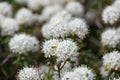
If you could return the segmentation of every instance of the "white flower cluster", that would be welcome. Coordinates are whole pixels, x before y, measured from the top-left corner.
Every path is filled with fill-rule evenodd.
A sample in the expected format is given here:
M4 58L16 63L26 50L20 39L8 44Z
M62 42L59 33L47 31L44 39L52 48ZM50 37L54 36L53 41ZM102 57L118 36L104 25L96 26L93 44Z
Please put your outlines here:
M61 80L94 80L95 76L95 74L91 71L93 70L89 69L85 66L80 66L82 67L75 68L72 72L68 72L63 76Z
M23 69L19 71L17 76L18 80L40 80L40 70L37 68L31 68L33 67L30 68L27 67L23 68Z
M72 17L70 13L69 15L69 13L65 11L62 11L58 13L52 17L49 23L42 27L42 33L45 38L59 37L65 37L69 35L69 33L70 33L68 29L70 29L68 27L68 23Z
M74 16L78 17L82 16L84 12L84 8L83 8L82 4L79 3L79 2L71 1L73 2L69 2L66 6L65 9L69 12Z
M44 42L42 50L45 54L45 57L56 56L57 57L57 61L64 61L72 56L75 56L73 55L77 54L77 50L78 50L76 43L71 40L70 39L61 41L56 39L51 39L53 40L49 40L45 42Z
M88 27L86 23L83 19L76 18L72 20L71 20L69 24L70 29L72 33L72 34L76 34L80 39L83 39L84 38L87 33L88 35Z
M8 35L12 35L17 31L19 30L19 26L16 20L15 20L11 18L5 18L3 22L1 23L1 27L0 27L1 29L1 33L3 36Z
M88 35L88 27L86 23L83 19L77 19L79 18L72 19L74 18L70 15L72 14L67 13L66 11L62 11L62 12L57 14L51 18L50 22L42 27L42 34L45 38L49 38L56 37L54 38L58 37L56 38L62 37L63 38L69 36L70 34L74 34L78 36L79 38L83 39L84 38L87 33Z
M120 37L117 31L115 30L117 29L110 29L112 28L108 29L102 33L101 38L103 40L101 40L103 44L103 45L113 48L115 48L120 41Z
M111 52L107 54L106 53L103 57L103 67L107 70L109 71L114 70L119 70L120 68L120 53L118 51L114 51L112 52Z
M103 21L107 24L113 24L119 20L120 16L120 1L119 0L115 0L115 2L111 5L107 7L103 10L102 17Z
M120 80L120 76L119 78L115 78L112 80Z
M58 45L60 41L56 39L50 39L52 40L45 41L43 44L42 50L45 54L45 57L48 57L55 56L55 52Z
M39 21L43 21L41 22L49 20L53 15L61 11L62 9L63 8L59 5L49 5L51 6L47 6L43 9L42 14L41 14L39 19L41 20Z
M7 2L0 2L0 14L5 16L10 17L12 16L12 6Z
M34 21L34 17L32 11L26 8L22 8L16 13L15 18L20 25L31 25Z
M10 39L9 43L9 47L12 53L19 53L20 54L32 51L34 52L38 50L39 46L39 42L36 38L26 34L17 34L13 36L14 37Z
M28 8L34 11L36 11L40 10L42 2L41 0L28 0L27 3Z

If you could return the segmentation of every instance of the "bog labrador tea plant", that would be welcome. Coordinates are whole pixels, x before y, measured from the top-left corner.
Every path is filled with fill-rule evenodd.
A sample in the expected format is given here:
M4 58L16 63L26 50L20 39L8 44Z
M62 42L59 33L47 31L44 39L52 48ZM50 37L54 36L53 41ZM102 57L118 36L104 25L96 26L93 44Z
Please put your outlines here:
M0 80L120 80L120 0L0 0Z

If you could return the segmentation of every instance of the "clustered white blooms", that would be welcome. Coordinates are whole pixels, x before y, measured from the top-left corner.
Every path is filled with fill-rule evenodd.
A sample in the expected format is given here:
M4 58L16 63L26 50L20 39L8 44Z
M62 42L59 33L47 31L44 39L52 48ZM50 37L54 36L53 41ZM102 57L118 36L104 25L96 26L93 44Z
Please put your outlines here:
M78 48L76 43L69 39L67 40L61 40L63 41L55 39L50 39L52 40L49 40L45 42L44 42L42 50L45 54L45 57L56 56L57 57L57 61L64 61L71 57L72 56L76 55L78 52L77 53Z
M32 11L26 8L22 8L19 10L18 11L15 16L15 18L20 25L29 25L33 23L34 21L34 17Z
M120 76L119 78L115 78L112 80L120 80Z
M87 33L88 35L88 27L86 23L83 19L76 18L72 19L69 23L69 26L72 33L72 34L76 34L80 39L83 39L84 38Z
M58 45L60 41L57 39L51 39L49 40L44 42L42 48L43 53L45 53L45 57L48 57L55 56L55 52Z
M119 14L120 12L120 0L115 0L112 5L113 6L119 10Z
M113 6L109 6L105 8L102 14L102 18L105 23L110 24L114 24L117 20L118 22L118 20L120 17L119 9Z
M84 11L84 9L81 3L80 5L80 2L72 1L70 2L66 5L65 9L69 12L74 16L78 17L79 15L79 17L83 15Z
M79 18L74 18L70 15L72 14L70 14L66 11L62 11L58 13L50 19L49 23L48 23L43 26L41 31L43 36L46 38L57 38L61 37L63 38L69 36L70 34L74 34L78 36L78 37L82 39L84 38L87 33L88 35L88 26L84 20Z
M72 17L70 13L69 15L69 13L65 11L62 11L58 13L51 18L50 22L46 24L46 25L42 27L42 31L41 31L44 37L47 38L58 37L62 37L63 38L69 35L70 34L68 23L71 19Z
M117 29L115 29L110 28L106 30L102 33L101 38L101 40L103 44L104 45L109 47L114 48L116 47L120 40L120 37L117 31L115 30Z
M120 53L118 51L114 51L112 52L111 52L107 54L106 53L103 57L103 67L107 70L109 71L114 70L119 70L120 68Z
M1 27L1 33L3 36L8 35L12 35L17 31L19 30L19 26L16 20L15 20L11 18L5 18L3 22L2 23L0 29Z
M72 71L70 72L68 72L63 76L61 80L94 80L95 76L95 75L91 69L89 69L85 66L81 66L76 68Z
M28 8L34 11L36 11L40 10L41 6L42 6L41 3L43 1L39 0L28 0L27 3Z
M0 14L5 16L10 17L12 16L12 6L7 2L0 2Z
M26 34L22 34L24 33L20 34L17 34L13 36L14 37L10 39L9 44L10 51L13 53L20 53L18 54L26 53L31 51L34 52L38 50L39 48L39 41L34 37L30 35Z
M17 76L18 80L40 80L41 78L40 77L40 73L41 75L39 68L35 68L31 67L30 68L27 67L23 68L23 69L19 71Z
M76 43L69 39L68 40L64 40L58 44L57 49L56 47L56 52L55 53L57 57L57 61L64 61L72 56L75 56L73 55L77 54L77 52L78 48Z
M41 22L49 20L52 16L58 12L60 12L62 9L63 8L59 5L49 5L51 6L46 6L43 10L41 15L39 19L41 20L39 21L43 21Z

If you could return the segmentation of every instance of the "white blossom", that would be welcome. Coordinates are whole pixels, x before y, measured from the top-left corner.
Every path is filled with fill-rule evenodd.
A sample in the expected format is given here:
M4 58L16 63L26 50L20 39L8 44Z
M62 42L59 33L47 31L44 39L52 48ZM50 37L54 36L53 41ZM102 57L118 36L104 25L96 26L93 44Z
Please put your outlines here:
M73 16L80 17L82 16L84 12L84 9L81 3L80 5L80 2L72 1L70 2L66 5L65 9L73 15Z
M119 14L119 10L116 8L112 6L110 6L106 7L103 11L102 16L102 20L103 18L104 23L109 24L113 24L119 19L120 15Z
M5 16L4 16L0 14L0 27L3 22L4 22Z
M55 53L57 57L57 61L64 61L71 57L72 56L74 56L77 52L78 48L76 43L69 39L68 40L64 40L59 43L57 48L56 49Z
M3 16L11 17L12 15L12 6L7 2L0 2L0 14L5 15Z
M52 39L45 41L43 44L42 51L45 53L45 57L48 57L55 56L55 52L57 47L59 43L59 40L57 39Z
M33 52L37 51L39 47L39 42L35 37L25 34L21 33L23 34L17 34L12 37L9 42L9 47L11 52L14 53L19 53L20 54L32 51Z
M40 21L43 21L41 22L49 20L52 16L58 12L60 12L62 9L63 8L59 5L49 5L51 6L47 6L44 8L40 17Z
M110 29L112 28L106 30L102 33L101 38L101 40L104 46L107 46L111 48L115 48L119 42L120 38L119 35L115 29Z
M88 27L85 21L82 19L74 18L76 19L74 19L69 22L69 26L72 34L76 34L80 39L83 39L84 38L87 33L88 35Z
M16 20L15 20L11 18L5 18L1 25L1 33L3 36L8 35L13 35L15 32L19 30L19 26Z
M119 70L120 68L120 53L118 51L115 51L108 53L103 56L103 65L105 68L105 69L109 71L114 70Z
M28 8L34 11L39 11L41 9L42 5L41 6L42 1L40 0L28 0L27 3Z
M72 71L70 72L68 72L63 76L61 80L94 80L95 76L95 75L91 69L89 69L85 66L81 66L76 68Z
M62 11L53 16L48 24L42 27L43 29L42 30L42 34L46 34L44 35L46 36L43 35L44 37L49 38L56 37L54 38L58 37L62 37L63 38L69 35L70 33L70 32L69 28L68 23L71 19L72 18L70 13L69 15L69 13L65 11ZM46 32L47 30L47 34Z
M25 8L21 8L20 11L19 9L15 16L16 19L20 25L29 25L33 23L34 22L34 18L31 10Z
M30 68L27 67L23 68L23 69L19 71L17 76L18 80L40 80L40 70L37 68L31 68L33 67Z

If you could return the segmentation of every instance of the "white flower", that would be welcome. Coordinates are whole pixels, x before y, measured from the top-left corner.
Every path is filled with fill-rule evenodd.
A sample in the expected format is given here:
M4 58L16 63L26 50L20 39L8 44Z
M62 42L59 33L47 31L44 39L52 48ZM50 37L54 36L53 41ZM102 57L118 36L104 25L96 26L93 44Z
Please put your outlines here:
M15 0L16 3L23 5L28 4L26 3L30 0Z
M19 24L22 25L29 25L33 23L34 19L33 15L31 10L25 8L21 8L16 14L15 17Z
M10 39L9 43L9 47L11 51L11 52L15 53L19 53L20 54L32 51L33 52L37 51L39 47L39 42L36 38L26 34L17 34L13 36L14 37Z
M57 48L56 49L55 53L57 57L57 61L64 61L71 57L72 56L74 56L77 52L78 48L76 43L71 40L64 40L59 43Z
M40 21L45 21L50 19L53 15L62 10L62 7L59 5L49 5L51 6L47 6L44 8L40 17Z
M15 20L11 18L5 18L1 25L1 33L3 36L6 35L12 35L17 31L19 30L19 26L16 20Z
M73 16L80 17L82 16L84 12L84 8L83 8L82 4L79 3L81 2L70 1L72 2L70 2L66 5L65 9L73 15Z
M111 52L107 54L106 53L103 57L103 65L105 68L105 69L109 71L114 70L119 70L120 68L120 53L118 51L115 51Z
M27 68L23 68L23 69L19 71L17 76L18 80L40 80L40 70L38 68L34 68L30 67L32 68L25 67Z
M70 14L65 11L63 11L56 14L56 15L52 17L49 23L45 26L42 26L46 28L42 29L42 34L46 34L44 35L46 36L43 35L44 37L49 38L56 37L54 38L58 37L62 37L63 38L69 35L70 33L68 23L71 19L72 18ZM47 34L46 32L47 30Z
M28 8L34 11L36 11L40 10L42 5L41 4L42 1L40 0L28 0L27 3Z
M69 26L71 30L72 34L76 34L79 38L83 39L84 38L87 33L88 35L88 27L85 21L82 19L74 18L76 19L74 19L69 22Z
M12 6L7 2L0 2L0 14L5 15L3 16L11 17L12 13Z
M95 74L91 71L93 70L89 69L85 66L83 66L75 68L72 72L68 72L63 76L61 80L94 80L95 76Z
M94 80L95 76L95 75L92 70L87 68L87 66L82 66L75 68L73 72L75 75L76 73L76 78L77 76L79 80Z
M110 6L106 7L103 11L102 16L103 21L107 24L113 24L119 19L120 15L119 14L119 10L116 8L112 6Z
M112 80L120 80L120 76L119 78L115 78Z
M110 47L115 48L119 42L120 38L119 35L115 29L108 29L102 33L101 38L103 40L101 40L104 46L106 46Z
M113 6L119 10L119 15L120 13L120 0L115 0L113 4L111 5Z
M62 78L61 80L82 80L77 77L76 76L73 72L67 72Z
M42 50L45 54L45 57L48 57L55 56L55 51L59 43L59 40L55 39L51 39L49 40L44 42L43 45Z

